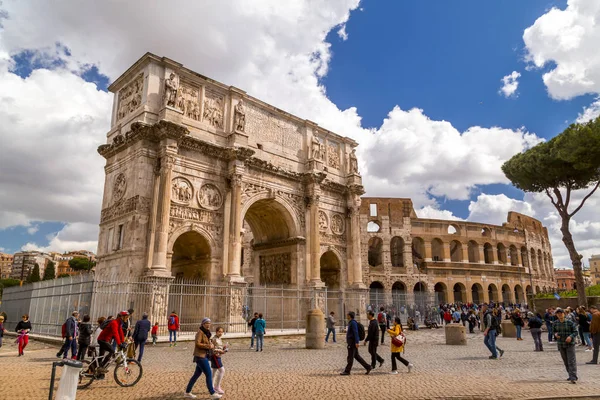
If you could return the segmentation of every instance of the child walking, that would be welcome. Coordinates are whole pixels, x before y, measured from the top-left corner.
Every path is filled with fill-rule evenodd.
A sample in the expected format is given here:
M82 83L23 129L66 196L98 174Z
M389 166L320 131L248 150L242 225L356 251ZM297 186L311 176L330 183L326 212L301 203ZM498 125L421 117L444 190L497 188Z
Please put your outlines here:
M221 359L222 355L228 351L227 345L224 345L221 338L225 330L221 327L217 327L215 335L210 339L214 346L213 355L211 358L211 366L214 379L213 386L215 391L220 394L224 394L221 384L225 372L223 364Z
M151 330L152 342L153 345L156 345L157 341L158 330L159 324L157 321L152 328Z

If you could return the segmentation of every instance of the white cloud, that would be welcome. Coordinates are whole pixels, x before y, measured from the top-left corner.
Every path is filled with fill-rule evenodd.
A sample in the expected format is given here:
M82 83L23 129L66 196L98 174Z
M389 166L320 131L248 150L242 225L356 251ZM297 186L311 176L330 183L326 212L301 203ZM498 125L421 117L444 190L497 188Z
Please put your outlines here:
M433 206L426 206L419 209L414 210L419 218L431 219L452 220L463 220L455 215L450 211L446 210L441 210Z
M509 183L501 170L501 165L512 156L540 142L540 138L522 129L514 131L497 127L486 128L475 126L461 133L447 121L435 121L428 118L422 110L414 108L408 111L395 107L388 115L381 127L373 132L370 140L363 140L362 154L365 161L366 178L364 182L370 195L413 196L416 207L428 205L427 193L452 199L468 200L475 185L502 183Z
M0 247L0 252L4 252L5 250L5 248L4 247Z
M97 250L97 241L98 229L96 224L80 223L68 224L53 236L47 246L41 246L30 242L22 246L21 250L26 251L34 250L47 252L52 251L62 252L78 250L88 250L94 252Z
M578 115L576 122L579 123L584 123L596 118L600 115L600 96L589 106L584 108L583 112Z
M346 24L342 24L337 32L338 36L344 41L348 39L348 35L346 31Z
M469 215L468 220L475 222L480 222L499 225L506 221L507 217L509 211L514 211L534 217L536 217L536 213L533 207L529 203L510 198L503 194L496 195L480 194L475 201L471 201L469 207Z
M587 93L600 93L600 56L598 52L598 44L600 40L600 2L587 0L568 0L568 4L565 10L553 8L537 19L534 24L525 30L523 36L527 53L527 60L540 68L552 63L551 69L543 75L543 80L551 97L557 99L569 99Z
M522 75L518 72L514 70L511 74L504 76L501 80L503 83L503 85L499 91L499 93L505 96L506 98L511 97L518 97L517 91L519 83L518 78Z
M38 232L39 230L39 226L37 225L35 225L27 229L28 234L31 235L32 235Z

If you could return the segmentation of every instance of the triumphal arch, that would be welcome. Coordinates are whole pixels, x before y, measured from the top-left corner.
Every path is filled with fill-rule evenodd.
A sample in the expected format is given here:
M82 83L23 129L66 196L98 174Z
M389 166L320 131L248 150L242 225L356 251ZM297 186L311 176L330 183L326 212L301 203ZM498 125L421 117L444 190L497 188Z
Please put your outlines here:
M360 291L365 289L361 267L359 213L362 184L355 153L356 142L271 106L232 86L228 86L201 75L168 58L146 54L108 88L114 95L111 126L106 142L97 151L106 159L105 186L101 216L96 273L99 279L128 280L195 279L207 282L227 282L241 285L278 285ZM239 308L239 301L231 302Z

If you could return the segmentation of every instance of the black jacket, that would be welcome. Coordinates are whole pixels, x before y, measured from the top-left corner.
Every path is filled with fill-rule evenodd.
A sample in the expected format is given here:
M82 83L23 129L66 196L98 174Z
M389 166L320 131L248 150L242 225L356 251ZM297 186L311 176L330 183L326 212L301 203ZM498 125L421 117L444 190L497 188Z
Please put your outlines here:
M255 322L258 318L257 317L253 317L248 323L248 324L251 328L252 332L253 332L257 331L255 329L255 325L254 327Z
M534 317L529 319L529 323L528 324L531 330L532 329L541 328L543 323L542 320L536 317Z
M374 319L369 322L367 333L367 337L366 335L365 341L370 343L373 342L377 344L379 339L379 333L380 331L378 323L376 319Z
M91 340L91 336L93 332L93 329L91 323L85 323L81 322L80 324L79 322L79 333L78 342L80 346L83 345L89 346Z
M72 316L68 318L67 319L65 323L66 325L66 337L73 337L73 339L76 335L76 327L78 323L75 317Z
M27 322L21 321L20 320L16 326L15 331L19 333L22 329L23 330L29 329L30 331L32 330L32 326L30 321L28 320Z
M148 339L148 335L150 331L151 327L151 323L146 317L141 320L137 321L135 326L134 331L132 336L134 341L139 343L144 342Z

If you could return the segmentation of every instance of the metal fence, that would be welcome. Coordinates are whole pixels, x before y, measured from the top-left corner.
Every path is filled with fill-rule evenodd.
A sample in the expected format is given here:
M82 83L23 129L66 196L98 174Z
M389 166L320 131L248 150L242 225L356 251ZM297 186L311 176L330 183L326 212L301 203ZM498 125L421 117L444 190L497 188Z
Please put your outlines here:
M270 331L277 330L283 331L304 329L307 310L320 307L326 315L334 311L340 326L345 323L344 314L351 310L360 314L366 311L365 300L361 301L362 292L338 291L286 286L242 286L228 283L212 284L205 281L177 279L157 279L136 281L95 279L94 274L84 274L5 289L0 309L8 315L6 328L12 330L23 314L29 314L35 333L60 337L62 324L75 309L82 315L89 314L93 323L101 316L115 316L120 310L135 309L134 320L140 318L142 313L147 312L152 324L159 322L159 334L167 334L167 319L170 312L175 310L180 320L180 332L185 336L195 334L203 318L210 317L214 326L223 326L229 333L246 333L249 329L247 322L254 312L262 313Z

